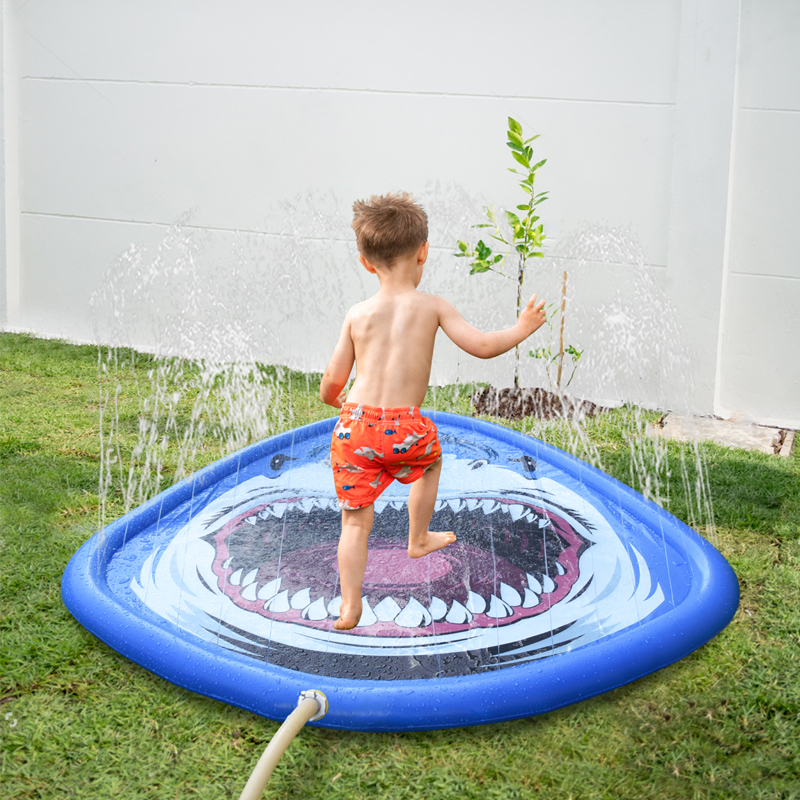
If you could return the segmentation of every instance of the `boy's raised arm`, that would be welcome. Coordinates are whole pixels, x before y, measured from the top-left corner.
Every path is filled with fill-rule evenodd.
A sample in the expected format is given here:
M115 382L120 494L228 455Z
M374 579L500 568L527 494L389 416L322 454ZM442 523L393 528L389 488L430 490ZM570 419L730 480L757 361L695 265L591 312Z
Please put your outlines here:
M538 329L545 321L544 300L537 302L535 293L522 311L516 324L510 328L498 331L482 332L467 322L452 304L439 297L439 324L446 334L455 344L466 352L480 358L491 358L506 352L516 346Z
M341 408L344 401L344 389L351 374L355 359L355 353L350 330L350 316L349 311L345 318L337 345L322 378L320 388L320 397L323 402L337 408Z

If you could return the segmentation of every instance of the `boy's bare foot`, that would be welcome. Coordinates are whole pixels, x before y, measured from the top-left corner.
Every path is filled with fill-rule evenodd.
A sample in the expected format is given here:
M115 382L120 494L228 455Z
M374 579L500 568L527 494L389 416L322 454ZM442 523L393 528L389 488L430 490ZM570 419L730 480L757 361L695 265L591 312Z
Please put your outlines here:
M334 623L334 628L338 630L350 630L356 627L360 620L362 613L362 607L360 602L358 609L350 609L342 605L340 609L340 616Z
M441 532L427 531L425 538L413 543L409 543L408 550L409 557L414 558L420 558L430 553L443 548L456 541L456 535L451 531Z

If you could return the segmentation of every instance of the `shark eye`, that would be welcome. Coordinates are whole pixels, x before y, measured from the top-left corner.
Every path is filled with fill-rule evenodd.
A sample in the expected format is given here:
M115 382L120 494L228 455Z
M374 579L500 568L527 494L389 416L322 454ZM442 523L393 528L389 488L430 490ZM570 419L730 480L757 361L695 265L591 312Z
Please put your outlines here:
M484 459L477 459L470 461L470 469L474 470L482 467L487 465L488 461Z
M281 470L283 466L286 461L290 461L297 460L297 458L283 454L276 454L271 458L270 463L270 468L275 471Z

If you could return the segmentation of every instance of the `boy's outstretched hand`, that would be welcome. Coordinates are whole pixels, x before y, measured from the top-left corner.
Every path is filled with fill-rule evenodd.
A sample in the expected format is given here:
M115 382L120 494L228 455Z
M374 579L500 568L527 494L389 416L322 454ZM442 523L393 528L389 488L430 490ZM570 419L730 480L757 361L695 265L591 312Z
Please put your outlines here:
M544 312L545 301L543 300L536 302L537 298L535 293L521 312L518 323L527 331L525 335L527 337L540 328L546 320L545 310Z

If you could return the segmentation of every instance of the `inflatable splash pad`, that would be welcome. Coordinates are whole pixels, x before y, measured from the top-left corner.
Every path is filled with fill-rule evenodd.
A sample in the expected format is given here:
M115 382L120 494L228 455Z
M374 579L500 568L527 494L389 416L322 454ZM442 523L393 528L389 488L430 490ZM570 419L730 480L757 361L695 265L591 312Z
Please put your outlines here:
M500 426L447 413L425 411L438 425L445 460L431 529L456 531L457 543L416 561L407 557L407 486L394 482L378 501L364 585L364 612L357 628L343 633L333 629L339 606L336 554L340 522L328 457L334 418L299 428L250 446L208 466L100 531L73 556L61 581L64 603L83 626L123 655L176 685L279 721L288 716L301 690L320 689L331 703L322 727L375 731L435 729L503 721L538 714L597 695L659 669L687 655L724 629L736 611L740 591L733 571L716 549L669 513L611 477L553 447Z

